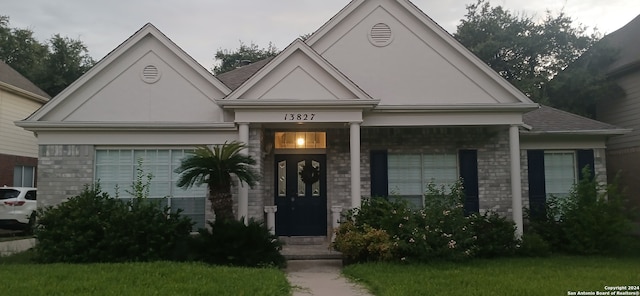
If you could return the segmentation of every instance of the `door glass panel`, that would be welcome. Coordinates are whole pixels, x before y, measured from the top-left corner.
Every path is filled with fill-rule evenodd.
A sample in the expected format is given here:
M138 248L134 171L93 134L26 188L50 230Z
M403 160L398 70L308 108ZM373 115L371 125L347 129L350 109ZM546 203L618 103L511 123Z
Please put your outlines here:
M297 193L298 191L298 196L305 196L306 186L302 179L301 172L303 171L305 164L305 160L298 162L297 167L298 184L298 188Z
M320 196L320 179L312 184L312 196L316 197L319 196ZM320 163L316 161L312 161L312 166L319 171L320 171Z
M278 162L278 189L277 187L279 197L283 197L286 196L286 160L285 160Z

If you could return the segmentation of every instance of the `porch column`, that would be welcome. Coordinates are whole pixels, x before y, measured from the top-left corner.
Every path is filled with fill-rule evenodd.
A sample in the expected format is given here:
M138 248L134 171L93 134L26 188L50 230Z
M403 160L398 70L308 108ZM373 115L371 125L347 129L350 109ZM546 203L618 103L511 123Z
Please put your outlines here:
M266 224L269 231L272 235L275 235L275 214L277 211L277 206L264 206L264 211L267 215L267 222Z
M513 220L516 226L516 235L518 238L522 236L523 232L523 223L521 177L520 154L519 131L519 125L511 125L509 129L509 133L511 173L512 209Z
M239 220L244 218L244 223L247 224L249 219L248 214L248 198L249 188L247 184L239 184L238 193L238 211L237 215ZM249 123L239 123L239 141L247 145L247 148L243 149L240 153L247 155L249 154Z
M359 208L361 205L361 198L360 161L360 122L351 122L350 125L350 153L351 189L351 196L352 208Z

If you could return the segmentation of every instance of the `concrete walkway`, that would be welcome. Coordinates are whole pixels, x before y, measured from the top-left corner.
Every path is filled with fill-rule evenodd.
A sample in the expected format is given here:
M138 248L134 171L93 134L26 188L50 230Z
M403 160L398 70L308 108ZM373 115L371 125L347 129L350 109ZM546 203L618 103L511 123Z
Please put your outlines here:
M30 239L24 239L8 241L0 242L0 256L5 256L24 251L31 248L35 246L35 237Z
M287 262L288 266L286 271L288 279L293 288L293 296L305 296L309 295L320 296L328 295L329 296L371 296L363 287L349 281L341 275L342 264L341 260L329 259L331 260L324 259L322 260L290 260Z

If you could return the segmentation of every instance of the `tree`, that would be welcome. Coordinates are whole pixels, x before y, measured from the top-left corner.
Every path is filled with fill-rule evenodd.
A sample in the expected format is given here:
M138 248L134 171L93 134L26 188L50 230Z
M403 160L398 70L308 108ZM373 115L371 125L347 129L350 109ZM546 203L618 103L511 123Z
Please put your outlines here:
M245 65L271 57L276 56L279 52L277 48L270 42L267 48L261 48L252 42L249 46L240 41L240 47L235 50L220 49L216 52L215 59L221 62L219 65L214 66L213 71L216 75L235 69L241 66Z
M41 43L33 37L33 31L26 29L9 28L9 17L5 16L0 16L0 59L27 78L35 83L37 78L44 69L44 61L48 53L48 49L46 45Z
M33 37L33 32L29 29L9 28L9 17L0 15L0 59L24 76L50 95L55 96L94 65L95 61L91 58L86 47L81 41L61 36L57 34L43 44Z
M80 40L76 40L56 34L49 40L50 50L45 60L45 68L46 70L38 80L39 86L48 93L52 94L56 94L62 91L71 83L81 76L93 66L95 62L88 54L87 48Z
M554 107L570 112L592 118L596 118L596 106L599 99L614 99L619 98L625 95L624 90L612 79L608 75L607 71L609 67L615 60L619 51L611 47L605 40L602 40L593 46L576 61L563 71L556 76L548 84L546 91L548 99L547 103Z
M524 15L515 15L499 6L491 7L488 0L479 0L474 4L468 5L465 17L458 26L454 37L469 49L498 73L528 96L535 101L548 104L554 101L561 101L562 97L550 97L561 95L560 89L566 87L565 83L552 82L555 76L571 65L597 42L600 37L597 31L590 35L586 34L587 27L579 25L575 27L572 19L561 12L554 16L549 10L542 22L536 23L532 17ZM596 73L582 72L595 78ZM554 84L554 91L550 92L550 84ZM602 51L598 54L605 56L606 52ZM562 96L567 95L565 90ZM609 53L609 58L614 54Z
M235 175L239 181L241 186L245 183L252 188L255 185L259 177L252 167L256 162L252 157L241 153L241 152L247 145L236 141L217 145L212 148L208 147L199 147L188 156L183 159L180 166L174 171L180 174L177 185L184 188L189 188L195 185L207 184L209 194L208 195L217 220L230 220L234 219L233 210L233 203L231 190L232 186L232 179Z

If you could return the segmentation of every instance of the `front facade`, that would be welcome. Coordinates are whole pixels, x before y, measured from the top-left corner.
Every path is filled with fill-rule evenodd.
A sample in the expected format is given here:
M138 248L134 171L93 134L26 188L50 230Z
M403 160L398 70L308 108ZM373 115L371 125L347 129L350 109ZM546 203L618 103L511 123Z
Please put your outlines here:
M213 145L235 140L248 143L247 153L255 158L262 178L257 187L238 186L235 207L238 217L251 217L263 220L280 236L329 237L343 211L360 206L362 198L373 196L400 196L420 207L427 183L446 185L462 178L466 194L465 209L469 212L492 210L513 218L521 233L523 225L522 209L530 204L529 194L564 193L578 177L579 165L589 165L600 173L605 173L604 142L608 136L622 132L613 126L597 125L597 130L580 127L575 130L546 124L536 115L526 120L522 116L540 107L496 74L411 3L405 0L354 0L305 41L296 40L275 57L214 77L149 23L53 100L19 125L37 133L40 147L39 203L50 206L78 193L82 186L99 180L104 190L126 197L124 190L132 182L139 158L145 170L153 173L151 196L169 196L165 203L180 208L200 226L213 217L203 188L184 190L174 186L178 176L173 171L182 157L197 145Z
M36 187L36 172L38 152L38 146L36 136L31 132L16 126L13 122L25 119L47 102L50 98L47 94L4 62L0 61L0 186Z

